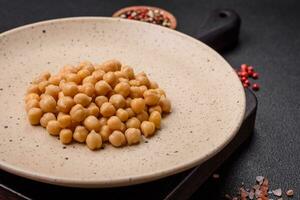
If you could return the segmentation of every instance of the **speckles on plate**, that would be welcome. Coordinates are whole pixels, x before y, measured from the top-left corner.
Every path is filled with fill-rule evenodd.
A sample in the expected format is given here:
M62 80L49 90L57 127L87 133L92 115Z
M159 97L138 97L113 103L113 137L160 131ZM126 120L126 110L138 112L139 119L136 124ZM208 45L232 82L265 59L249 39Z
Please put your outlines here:
M6 129L9 127L6 125L3 127Z

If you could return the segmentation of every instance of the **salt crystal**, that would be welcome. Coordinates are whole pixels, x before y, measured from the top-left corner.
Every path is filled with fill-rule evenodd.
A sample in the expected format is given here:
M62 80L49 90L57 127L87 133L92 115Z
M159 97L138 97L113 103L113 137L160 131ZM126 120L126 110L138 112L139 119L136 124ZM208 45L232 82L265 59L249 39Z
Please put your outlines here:
M277 188L279 189L272 190L272 191L275 196L281 197L282 196L282 192L281 188Z
M260 185L263 183L264 177L262 176L258 176L257 175L256 180Z

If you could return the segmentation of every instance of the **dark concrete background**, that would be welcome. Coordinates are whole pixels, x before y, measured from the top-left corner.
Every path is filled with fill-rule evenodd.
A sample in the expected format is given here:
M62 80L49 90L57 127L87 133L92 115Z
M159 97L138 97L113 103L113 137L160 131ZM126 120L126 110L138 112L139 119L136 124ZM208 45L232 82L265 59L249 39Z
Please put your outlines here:
M300 1L250 0L246 1L220 0L207 1L201 0L133 1L118 1L82 0L72 1L63 0L59 1L7 0L0 0L0 32L22 25L43 20L63 17L78 16L109 16L119 8L130 5L150 5L157 6L167 9L177 17L178 23L178 30L194 37L202 21L211 10L219 8L230 8L236 10L242 18L242 24L239 44L234 50L226 52L224 56L234 67L244 62L255 66L260 75L258 82L262 87L260 91L256 93L259 101L255 134L250 141L225 164L220 170L220 180L210 180L194 195L192 199L221 199L225 193L234 193L243 181L247 185L254 183L257 175L267 176L271 183L271 188L294 189L295 194L293 199L300 199L300 90Z

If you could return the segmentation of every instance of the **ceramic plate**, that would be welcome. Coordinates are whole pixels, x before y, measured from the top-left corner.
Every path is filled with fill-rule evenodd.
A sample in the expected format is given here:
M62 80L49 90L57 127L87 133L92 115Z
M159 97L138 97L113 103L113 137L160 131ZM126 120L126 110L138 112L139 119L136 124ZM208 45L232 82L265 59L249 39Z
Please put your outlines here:
M0 63L1 67L0 84L0 167L4 170L23 177L43 182L66 186L83 187L114 187L142 183L168 176L185 170L202 163L217 153L234 137L240 126L245 112L245 96L243 87L231 66L216 52L204 44L184 34L160 26L129 20L99 17L80 17L52 20L24 26L0 34ZM84 145L80 144L62 145L58 139L49 135L44 128L31 126L27 121L23 100L26 88L31 80L38 74L44 71L57 72L59 68L66 64L75 64L83 60L87 60L97 63L114 58L134 67L136 72L145 71L151 79L156 80L165 91L172 102L173 112L163 119L161 130L153 137L142 141L139 145L116 148L106 145L105 149L97 151L91 151Z

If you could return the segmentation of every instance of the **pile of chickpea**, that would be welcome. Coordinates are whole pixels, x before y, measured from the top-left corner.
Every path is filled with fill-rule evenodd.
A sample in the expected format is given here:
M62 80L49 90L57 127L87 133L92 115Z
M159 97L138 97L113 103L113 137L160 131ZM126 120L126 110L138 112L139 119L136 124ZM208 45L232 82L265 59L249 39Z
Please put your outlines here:
M68 144L74 141L81 143L86 143L89 149L93 150L101 148L104 142L108 142L115 147L120 147L127 144L132 145L140 142L142 135L149 137L155 134L155 130L160 128L162 114L171 112L171 103L162 89L160 89L157 83L148 79L147 75L143 72L135 74L133 68L122 64L116 60L110 60L100 64L95 64L85 61L76 66L64 66L57 75L52 75L47 72L42 74L35 79L28 88L25 99L26 109L29 121L33 125L40 125L47 129L50 135L59 136L60 141L64 144Z

